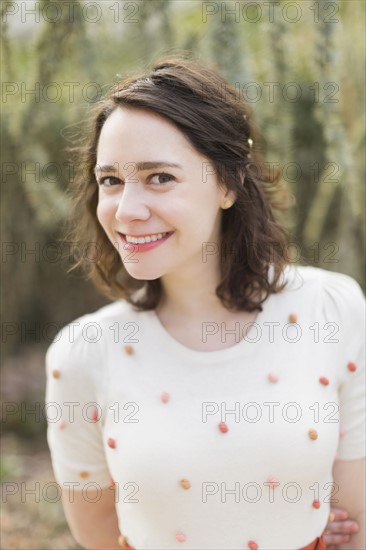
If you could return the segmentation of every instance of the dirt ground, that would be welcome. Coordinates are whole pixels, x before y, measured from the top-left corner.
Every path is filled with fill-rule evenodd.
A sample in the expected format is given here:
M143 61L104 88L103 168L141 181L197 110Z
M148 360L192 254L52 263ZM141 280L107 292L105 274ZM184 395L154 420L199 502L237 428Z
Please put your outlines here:
M42 439L32 440L25 440L11 434L6 434L1 439L1 472L2 476L1 489L1 537L0 546L1 550L77 550L81 548L72 537L65 518L61 502L55 488L55 480L53 475L50 457L46 441Z

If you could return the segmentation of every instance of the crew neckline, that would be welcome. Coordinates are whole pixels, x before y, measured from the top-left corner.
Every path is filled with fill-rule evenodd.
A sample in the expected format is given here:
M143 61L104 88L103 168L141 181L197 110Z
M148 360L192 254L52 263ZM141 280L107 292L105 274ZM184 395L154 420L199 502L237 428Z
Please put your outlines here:
M160 347L176 354L177 357L183 357L184 359L196 361L200 363L208 363L219 362L223 360L251 355L263 345L265 332L261 326L265 320L271 317L270 312L273 306L274 294L270 294L261 305L263 309L259 311L255 320L250 323L252 325L247 331L246 336L232 346L224 349L208 351L200 351L189 348L177 340L169 333L160 320L155 310L149 310L144 312L152 329L151 336L156 344L157 341ZM149 328L145 333L149 334ZM227 338L233 338L228 335Z

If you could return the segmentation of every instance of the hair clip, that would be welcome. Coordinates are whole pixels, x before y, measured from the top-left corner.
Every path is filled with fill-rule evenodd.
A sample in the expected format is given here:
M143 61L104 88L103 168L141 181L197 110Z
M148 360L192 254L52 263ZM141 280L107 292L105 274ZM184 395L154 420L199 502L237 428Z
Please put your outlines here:
M251 138L247 138L249 139L247 140L249 145L250 151L250 152L248 155L249 160L251 157L251 152L253 145L253 140Z

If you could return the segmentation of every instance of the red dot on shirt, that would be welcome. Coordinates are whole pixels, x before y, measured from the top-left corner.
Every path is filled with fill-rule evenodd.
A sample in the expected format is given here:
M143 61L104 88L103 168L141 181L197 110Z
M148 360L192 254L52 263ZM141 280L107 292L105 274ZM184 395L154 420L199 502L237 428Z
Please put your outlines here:
M269 486L273 488L273 489L277 487L278 485L279 487L279 482L274 478L269 478L268 481Z
M109 447L114 449L116 447L116 443L115 439L111 438L108 438L107 443Z
M347 367L350 372L355 372L357 369L357 367L355 363L353 362L348 362Z
M225 422L222 422L219 424L219 428L222 433L225 433L229 431L229 429L226 423Z
M169 400L170 396L168 392L163 392L160 397L160 398L163 403L167 403Z
M182 532L179 532L181 531L175 533L175 537L178 542L185 542L186 538L186 537L183 532L182 534Z

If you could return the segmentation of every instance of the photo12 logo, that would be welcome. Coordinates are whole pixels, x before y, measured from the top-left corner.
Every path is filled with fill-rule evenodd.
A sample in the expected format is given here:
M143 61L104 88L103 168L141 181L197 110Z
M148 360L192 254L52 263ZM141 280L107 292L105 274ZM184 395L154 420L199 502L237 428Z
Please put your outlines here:
M140 23L139 13L142 5L136 1L132 1L122 2L117 0L113 3L102 1L92 1L86 0L82 2L76 2L72 0L52 1L45 2L25 0L21 1L3 1L2 16L2 22L7 23L15 18L22 23L39 23L42 21L49 23L55 23L60 21L73 23L81 21L85 24L95 24L105 20L108 22L112 21L115 23Z
M267 22L272 23L280 21L290 24L294 24L304 19L308 19L309 15L314 23L338 23L339 6L337 2L333 1L322 3L318 1L313 2L279 1L264 1L260 2L250 1L242 2L226 1L222 2L210 1L204 1L202 4L202 22L207 23L214 17L219 18L222 22L249 23Z
M328 482L322 485L317 482L307 487L303 487L300 483L293 481L289 481L283 484L273 478L271 478L261 484L257 482L252 481L244 483L238 481L231 483L212 481L206 481L202 483L201 489L202 503L212 502L213 498L224 504L228 502L233 502L237 503L246 502L252 504L257 503L264 499L270 503L276 503L281 498L287 503L294 504L299 502L303 499L312 499L314 508L319 508L322 502L334 504L338 503L338 499L334 498L340 487L334 482Z

